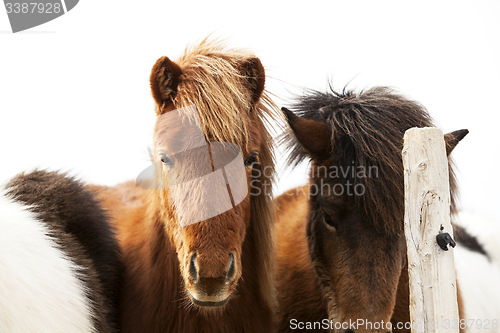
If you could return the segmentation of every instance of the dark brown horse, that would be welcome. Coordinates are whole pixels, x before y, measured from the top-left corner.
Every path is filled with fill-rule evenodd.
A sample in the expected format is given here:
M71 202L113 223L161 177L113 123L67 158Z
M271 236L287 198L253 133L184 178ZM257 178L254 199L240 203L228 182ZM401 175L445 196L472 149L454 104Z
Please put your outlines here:
M267 117L281 117L281 112L272 105L264 90L265 72L258 58L246 51L229 49L218 42L204 42L189 49L175 63L166 57L160 58L153 67L150 80L158 118L154 133L155 179L156 189L140 189L133 183L122 184L114 188L93 187L111 215L118 232L126 273L121 306L120 306L122 332L268 332L272 327L275 299L273 276L273 233L271 191L271 183L274 171L271 138L264 124ZM229 146L242 153L234 168L241 171L239 190L230 186L233 173L223 171L216 158ZM209 169L205 173L213 175L222 170L221 178L225 194L213 183L213 188L193 175L202 171L205 162ZM232 208L201 220L188 220L194 216L202 216L222 201L230 190ZM188 147L195 136L202 143L194 148ZM179 116L181 109L194 111L190 116ZM204 157L204 162L193 168ZM198 125L202 135L198 136Z
M120 290L122 267L119 260L119 247L107 217L95 199L82 183L62 173L35 170L29 173L23 173L10 180L0 193L0 333L27 333L31 332L50 333L110 333L117 332L117 306Z
M280 305L278 332L300 331L308 328L318 332L391 332L409 332L409 294L404 231L404 179L401 153L404 133L408 128L433 126L430 117L422 106L399 95L386 88L375 88L358 94L352 92L334 93L312 92L300 100L293 108L293 112L283 108L295 137L284 136L291 153L289 161L292 165L307 158L311 160L310 185L284 193L277 200L278 207L276 233L278 238L277 271L278 300ZM448 155L468 131L463 130L445 135ZM450 181L452 196L452 211L455 211L456 182L450 162ZM470 244L476 244L473 238L469 238Z

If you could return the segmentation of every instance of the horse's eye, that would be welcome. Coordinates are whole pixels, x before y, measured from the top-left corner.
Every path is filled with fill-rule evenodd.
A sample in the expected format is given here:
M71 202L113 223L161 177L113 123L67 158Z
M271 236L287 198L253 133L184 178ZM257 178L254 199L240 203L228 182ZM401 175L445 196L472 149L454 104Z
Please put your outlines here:
M324 213L324 220L327 225L328 226L335 229L336 230L338 229L338 225L337 221L333 219L331 215L327 213Z
M244 162L245 167L247 167L251 166L255 163L257 162L258 152L253 152L246 156Z
M165 165L174 166L174 161L170 159L167 155L161 152L159 154L161 162Z

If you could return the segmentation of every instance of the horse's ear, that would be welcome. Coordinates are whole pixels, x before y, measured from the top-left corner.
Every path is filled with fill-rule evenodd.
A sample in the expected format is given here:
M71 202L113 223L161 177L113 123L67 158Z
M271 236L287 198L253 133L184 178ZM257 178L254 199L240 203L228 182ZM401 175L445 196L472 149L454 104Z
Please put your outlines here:
M305 119L298 116L288 109L283 107L282 110L284 113L288 122L298 141L306 151L311 158L316 159L321 159L331 154L332 150L332 145L331 140L332 134L330 126L323 122Z
M150 77L150 84L153 97L158 107L157 111L160 115L162 112L162 107L171 103L174 99L177 92L177 87L179 82L179 78L182 73L181 68L176 63L172 62L169 58L164 56L158 59L152 69Z
M260 98L264 90L265 82L265 71L263 65L257 57L253 57L247 59L240 64L239 68L242 75L246 77L250 89L252 93L252 103L256 103Z
M463 130L459 130L449 133L445 134L444 137L446 145L446 152L449 157L450 154L456 146L469 132L467 129L461 129Z

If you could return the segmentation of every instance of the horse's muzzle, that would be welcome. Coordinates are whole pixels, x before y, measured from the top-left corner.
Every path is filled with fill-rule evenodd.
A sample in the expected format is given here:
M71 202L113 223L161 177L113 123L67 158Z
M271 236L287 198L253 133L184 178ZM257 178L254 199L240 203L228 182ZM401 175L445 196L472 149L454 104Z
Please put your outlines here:
M200 263L197 253L193 253L190 258L189 263L189 274L191 283L188 289L190 294L191 301L196 305L202 307L219 307L225 305L229 299L233 288L230 286L234 285L234 280L236 277L236 260L232 252L228 254L228 261L222 264L219 269L220 273L218 277L213 277L217 275L213 272L207 276L200 271L199 265L207 265L203 261Z

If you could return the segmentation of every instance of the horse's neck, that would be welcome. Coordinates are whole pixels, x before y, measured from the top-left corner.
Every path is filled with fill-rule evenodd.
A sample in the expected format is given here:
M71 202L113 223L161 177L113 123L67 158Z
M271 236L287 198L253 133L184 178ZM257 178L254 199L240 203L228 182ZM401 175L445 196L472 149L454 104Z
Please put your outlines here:
M157 214L146 206L142 206L130 213L135 217L128 223L128 227L122 229L123 257L126 272L121 303L121 326L122 332L127 333L143 332L147 333L174 332L181 332L172 326L172 322L176 315L178 308L182 306L181 279L177 255L161 223L157 218Z

